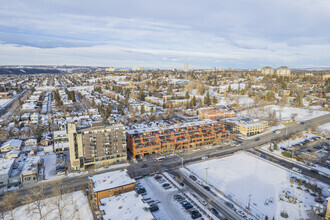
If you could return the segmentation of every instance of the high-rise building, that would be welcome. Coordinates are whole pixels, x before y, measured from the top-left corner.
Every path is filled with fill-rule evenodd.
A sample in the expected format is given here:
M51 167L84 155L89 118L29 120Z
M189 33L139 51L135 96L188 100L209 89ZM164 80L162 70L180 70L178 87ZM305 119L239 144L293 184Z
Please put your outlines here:
M291 70L287 67L285 66L281 66L283 67L279 67L276 71L276 74L282 76L287 76L291 74Z
M267 75L273 75L274 73L274 69L271 67L269 66L265 66L267 67L262 68L261 73Z
M127 162L126 136L125 131L125 126L121 124L114 125L110 126L106 126L98 124L94 124L90 127L78 128L74 123L69 123L68 128L69 148L71 168L74 170L84 170L89 167L96 167L105 166L116 163Z
M185 72L189 71L189 66L186 62L184 65L184 70Z

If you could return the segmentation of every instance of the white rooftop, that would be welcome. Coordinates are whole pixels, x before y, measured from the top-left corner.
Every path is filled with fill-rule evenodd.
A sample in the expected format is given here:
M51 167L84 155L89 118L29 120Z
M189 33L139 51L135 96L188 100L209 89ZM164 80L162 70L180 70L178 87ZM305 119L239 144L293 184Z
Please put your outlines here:
M1 147L2 148L9 146L17 147L21 147L22 143L22 140L16 139L12 139L4 143Z
M149 207L148 204L142 202L142 195L137 195L135 191L131 191L117 196L109 197L100 200L101 206L99 206L100 210L104 212L103 219L106 220L114 219L129 220L150 220L154 219L153 215L148 211L143 208Z
M121 170L109 172L92 176L93 177L87 177L93 182L94 186L93 191L97 192L117 187L135 183L135 179L130 178L128 174L126 169L122 170Z
M4 175L5 174L9 175L9 173L10 169L13 164L15 160L14 158L10 159L1 159L0 162L0 175Z
M38 164L40 160L40 156L30 156L32 157L27 157L25 161L24 166L23 166L21 174L24 175L32 174L37 172L37 170Z

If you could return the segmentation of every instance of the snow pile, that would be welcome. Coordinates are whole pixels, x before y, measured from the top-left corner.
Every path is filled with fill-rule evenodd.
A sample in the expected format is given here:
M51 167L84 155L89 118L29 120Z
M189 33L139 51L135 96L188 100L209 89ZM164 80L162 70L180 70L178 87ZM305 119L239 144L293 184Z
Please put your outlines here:
M235 201L239 205L244 208L248 207L249 199L249 195L251 195L251 212L255 215L263 219L266 215L271 219L274 215L276 219L281 219L280 215L283 211L288 213L290 219L308 218L307 211L311 209L311 205L315 203L311 195L303 191L291 186L290 180L291 174L286 170L268 163L261 159L255 157L246 153L239 153L232 156L220 159L210 160L205 162L193 164L188 166L190 170L205 181L206 175L205 168L208 168L208 174L207 179L209 184L220 190ZM297 203L289 203L286 199L282 200L285 194L297 199Z

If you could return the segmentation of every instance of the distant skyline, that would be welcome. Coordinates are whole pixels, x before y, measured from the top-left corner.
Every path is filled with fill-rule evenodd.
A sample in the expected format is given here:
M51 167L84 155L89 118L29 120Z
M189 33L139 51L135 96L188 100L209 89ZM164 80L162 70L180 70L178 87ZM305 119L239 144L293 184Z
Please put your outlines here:
M189 64L189 69L202 68L261 68L265 66L299 68L330 67L330 1L326 0L236 0L232 1L218 0L210 0L202 1L186 0L176 1L172 0L162 1L143 0L135 1L111 1L101 0L97 1L75 0L66 1L62 0L50 1L34 0L24 1L12 0L10 1L0 1L0 65L82 65L128 67L145 67L166 69L175 68L183 69L184 63Z

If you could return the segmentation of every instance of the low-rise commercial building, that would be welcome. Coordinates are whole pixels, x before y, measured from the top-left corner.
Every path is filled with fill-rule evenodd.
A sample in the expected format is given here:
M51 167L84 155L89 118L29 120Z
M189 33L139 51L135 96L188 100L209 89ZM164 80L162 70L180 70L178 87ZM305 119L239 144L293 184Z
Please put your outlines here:
M88 185L90 194L90 198L94 209L97 210L100 205L100 199L101 199L121 194L127 192L135 190L135 186L136 180L129 177L126 169L124 170L119 170L96 175L89 177L89 183Z
M223 120L226 122L226 127L230 129L232 132L239 133L245 136L250 136L258 134L264 132L268 126L268 122L266 121L261 121L260 119L254 118L228 118Z

